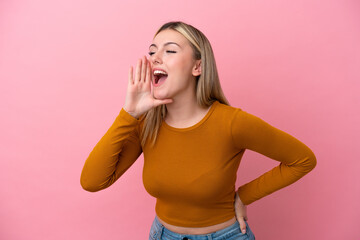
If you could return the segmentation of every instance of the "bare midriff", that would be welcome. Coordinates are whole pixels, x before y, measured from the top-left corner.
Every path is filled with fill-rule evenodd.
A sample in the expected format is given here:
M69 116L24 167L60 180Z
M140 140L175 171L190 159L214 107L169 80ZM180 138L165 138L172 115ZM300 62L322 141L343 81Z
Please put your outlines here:
M181 227L172 225L165 222L158 217L157 217L160 223L166 228L176 233L183 234L188 234L192 235L201 234L206 234L215 232L223 229L230 226L236 222L236 218L234 217L231 219L225 222L218 224L206 227L197 228L187 227Z

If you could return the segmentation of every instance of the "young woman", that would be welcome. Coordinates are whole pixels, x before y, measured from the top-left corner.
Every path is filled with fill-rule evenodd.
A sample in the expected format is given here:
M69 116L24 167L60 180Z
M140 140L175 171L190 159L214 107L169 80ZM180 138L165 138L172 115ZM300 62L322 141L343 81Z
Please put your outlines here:
M133 68L130 67L127 93L125 103L115 121L106 133L96 145L86 161L81 176L81 185L85 190L93 192L109 187L144 153L143 182L146 190L157 199L156 206L156 215L151 227L149 239L179 240L184 239L200 240L241 239L256 239L247 222L246 206L255 201L298 180L314 168L316 164L316 159L312 151L304 144L292 136L270 125L261 119L238 108L230 106L221 89L212 48L204 34L192 26L181 22L170 22L165 24L157 31L149 49L149 60L145 56L138 60L134 77ZM240 161L246 149L253 150L281 163L278 166L235 190L236 175Z

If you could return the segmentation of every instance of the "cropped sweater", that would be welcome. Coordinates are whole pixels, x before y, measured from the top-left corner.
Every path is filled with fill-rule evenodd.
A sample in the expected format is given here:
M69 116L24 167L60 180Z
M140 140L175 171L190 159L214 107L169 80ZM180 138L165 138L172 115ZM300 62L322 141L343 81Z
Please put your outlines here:
M146 191L156 199L155 211L158 217L169 224L184 227L205 227L225 222L235 216L234 201L235 191L237 191L242 202L247 205L271 193L295 182L314 168L316 164L315 154L303 143L294 137L272 126L261 119L239 108L229 106L215 100L203 119L191 127L183 128L175 128L163 121L159 130L156 144L152 147L149 139L143 147L140 142L140 132L144 121L136 119L122 108L112 125L92 150L86 161L81 174L81 184L84 189L93 192L109 187L137 160L141 153L144 153L143 182ZM240 161L246 149L254 151L280 162L279 165L253 180L235 189L236 176Z

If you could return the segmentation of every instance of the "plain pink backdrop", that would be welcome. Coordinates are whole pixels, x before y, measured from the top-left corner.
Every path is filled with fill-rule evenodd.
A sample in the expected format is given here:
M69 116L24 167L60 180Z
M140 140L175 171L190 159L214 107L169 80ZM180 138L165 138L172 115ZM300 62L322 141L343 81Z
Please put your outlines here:
M345 239L360 239L359 220L360 216L359 163L360 83L360 4L358 0L250 1L156 1L22 0L1 0L0 5L0 104L1 108L0 197L0 240L75 239L146 239L154 216L155 199L146 192L142 183L143 155L111 188L95 193L85 192L80 185L80 175L83 165L91 150L113 122L124 104L127 84L128 69L138 58L147 53L154 33L163 23L173 20L182 20L200 29L212 43L224 92L231 104L259 117L276 127L298 138L313 150L317 158L318 166L301 180L248 206L249 223L258 240ZM237 187L269 170L279 163L254 152L246 151L238 172Z

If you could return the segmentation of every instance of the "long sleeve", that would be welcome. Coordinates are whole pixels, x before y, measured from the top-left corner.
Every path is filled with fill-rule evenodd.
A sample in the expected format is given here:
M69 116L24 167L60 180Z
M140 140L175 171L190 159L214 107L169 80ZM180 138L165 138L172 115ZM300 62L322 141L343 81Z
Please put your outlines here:
M237 191L242 202L247 205L259 199L293 183L298 180L312 170L316 165L316 158L313 152L303 143L294 137L274 127L257 117L239 109L236 113L231 124L232 135L235 146L239 149L248 149L254 151L280 162L278 166L265 173L259 177L239 187Z
M119 114L112 125L105 134L95 146L85 162L81 175L80 184L86 190L92 192L98 191L106 188L113 184L137 159L142 152L142 150L139 137L138 128L140 121L132 116L122 108Z

